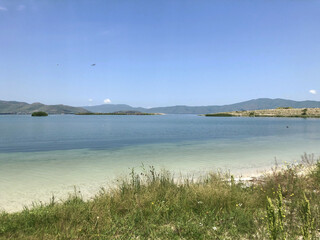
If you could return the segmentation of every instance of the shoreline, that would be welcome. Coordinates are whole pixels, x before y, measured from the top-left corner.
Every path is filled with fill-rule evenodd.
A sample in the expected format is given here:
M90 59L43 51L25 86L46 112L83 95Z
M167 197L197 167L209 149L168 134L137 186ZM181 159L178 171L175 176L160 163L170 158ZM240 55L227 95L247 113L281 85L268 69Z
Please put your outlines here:
M15 213L19 213L24 209L43 204L48 204L53 196L62 203L76 192L80 194L85 201L90 201L97 196L102 189L109 191L116 187L116 185L119 179L127 179L130 173L121 173L103 182L92 185L93 184L77 185L62 185L60 190L56 188L54 189L48 190L46 196L40 196L27 200L30 203L24 204L18 204L14 207L0 207L0 212ZM204 177L213 174L218 174L222 176L232 176L236 182L243 182L247 184L251 182L259 181L268 175L274 173L274 168L277 168L276 172L282 172L287 165L293 166L298 164L296 160L295 162L287 163L280 165L271 164L270 166L258 167L244 169L237 171L232 171L228 169L223 170L219 168L215 170L207 171L194 170L192 171L170 171L176 184L186 179L191 179L195 182L200 181ZM310 169L305 167L301 173L306 174ZM142 171L142 166L133 169L136 171ZM164 168L159 168L158 171L168 171ZM62 190L64 188L70 189L66 191ZM231 181L230 177L225 181Z

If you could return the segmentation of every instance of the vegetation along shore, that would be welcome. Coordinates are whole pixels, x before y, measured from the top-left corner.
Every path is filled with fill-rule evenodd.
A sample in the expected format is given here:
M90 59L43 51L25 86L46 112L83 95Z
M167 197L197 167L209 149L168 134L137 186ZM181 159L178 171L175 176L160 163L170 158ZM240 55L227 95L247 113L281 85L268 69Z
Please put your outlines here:
M204 114L203 116L212 117L288 117L309 118L320 118L320 108L296 108L284 107L280 107L276 109L257 110L243 111L224 112L208 114Z
M320 239L320 162L305 155L302 162L298 164L289 164L280 169L276 167L269 173L259 178L253 178L249 181L235 179L232 175L219 173L211 173L196 179L190 178L181 178L177 180L173 175L166 171L156 172L153 167L144 170L140 173L133 170L128 178L116 181L116 186L108 190L103 189L91 201L83 201L80 192L76 192L65 201L57 201L53 196L49 204L35 204L33 208L25 208L21 213L0 213L0 239Z

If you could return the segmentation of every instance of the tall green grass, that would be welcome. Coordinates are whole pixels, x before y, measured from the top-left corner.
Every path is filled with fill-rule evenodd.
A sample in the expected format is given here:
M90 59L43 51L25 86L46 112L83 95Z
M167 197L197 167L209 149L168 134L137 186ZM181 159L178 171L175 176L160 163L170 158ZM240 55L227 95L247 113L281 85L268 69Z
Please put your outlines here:
M116 181L116 186L107 190L103 189L90 201L82 200L81 194L77 191L64 202L57 202L53 197L48 204L36 205L17 213L0 213L0 239L285 239L319 239L320 219L320 162L306 162L303 164L291 164L280 170L276 168L270 173L261 178L255 179L249 182L238 180L227 174L215 173L208 174L199 178L181 178L177 179L168 171L157 172L153 167L137 172L133 170L127 178ZM301 174L301 169L309 169L305 174ZM273 221L276 225L272 226Z

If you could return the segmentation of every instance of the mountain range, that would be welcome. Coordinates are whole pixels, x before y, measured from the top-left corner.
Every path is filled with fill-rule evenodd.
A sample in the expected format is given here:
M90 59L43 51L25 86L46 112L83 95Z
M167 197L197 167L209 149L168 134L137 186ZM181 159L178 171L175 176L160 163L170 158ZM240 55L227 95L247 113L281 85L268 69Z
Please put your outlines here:
M65 105L59 104L61 105L47 105L40 103L35 103L29 104L24 102L10 101L1 101L0 99L0 114L31 114L32 112L41 111L47 112L49 114L67 114L84 113L89 111L85 109L78 107L73 107Z
M203 114L234 111L251 110L274 109L280 107L307 108L320 108L320 101L297 101L282 99L259 98L247 101L226 105L195 106L187 106L183 105L163 107L148 108L138 107L134 107L124 104L106 104L93 106L75 107L64 105L45 105L41 103L35 103L29 104L24 102L8 101L0 101L0 114L30 114L36 111L44 111L50 114L70 114L91 112L100 113L109 113L121 111L135 111L147 113L183 114Z
M99 112L103 113L119 111L137 111L149 113L181 114L202 114L224 112L236 111L247 110L251 110L274 109L280 107L307 108L320 108L320 101L296 101L283 99L279 99L259 98L260 99L255 99L238 103L226 105L195 106L189 106L181 105L177 106L159 107L152 108L132 107L128 105L122 104L106 104L94 106L88 106L82 107L87 110L93 112Z

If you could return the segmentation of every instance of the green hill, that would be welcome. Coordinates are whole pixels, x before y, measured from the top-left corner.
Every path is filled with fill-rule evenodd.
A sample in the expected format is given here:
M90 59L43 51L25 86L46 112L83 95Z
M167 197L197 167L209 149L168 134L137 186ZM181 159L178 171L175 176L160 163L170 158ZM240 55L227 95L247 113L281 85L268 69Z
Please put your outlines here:
M73 107L65 105L47 105L40 103L35 103L29 104L24 102L8 101L0 101L0 114L30 114L34 112L41 111L45 112L49 114L67 114L84 113L89 112L88 110L78 107Z

